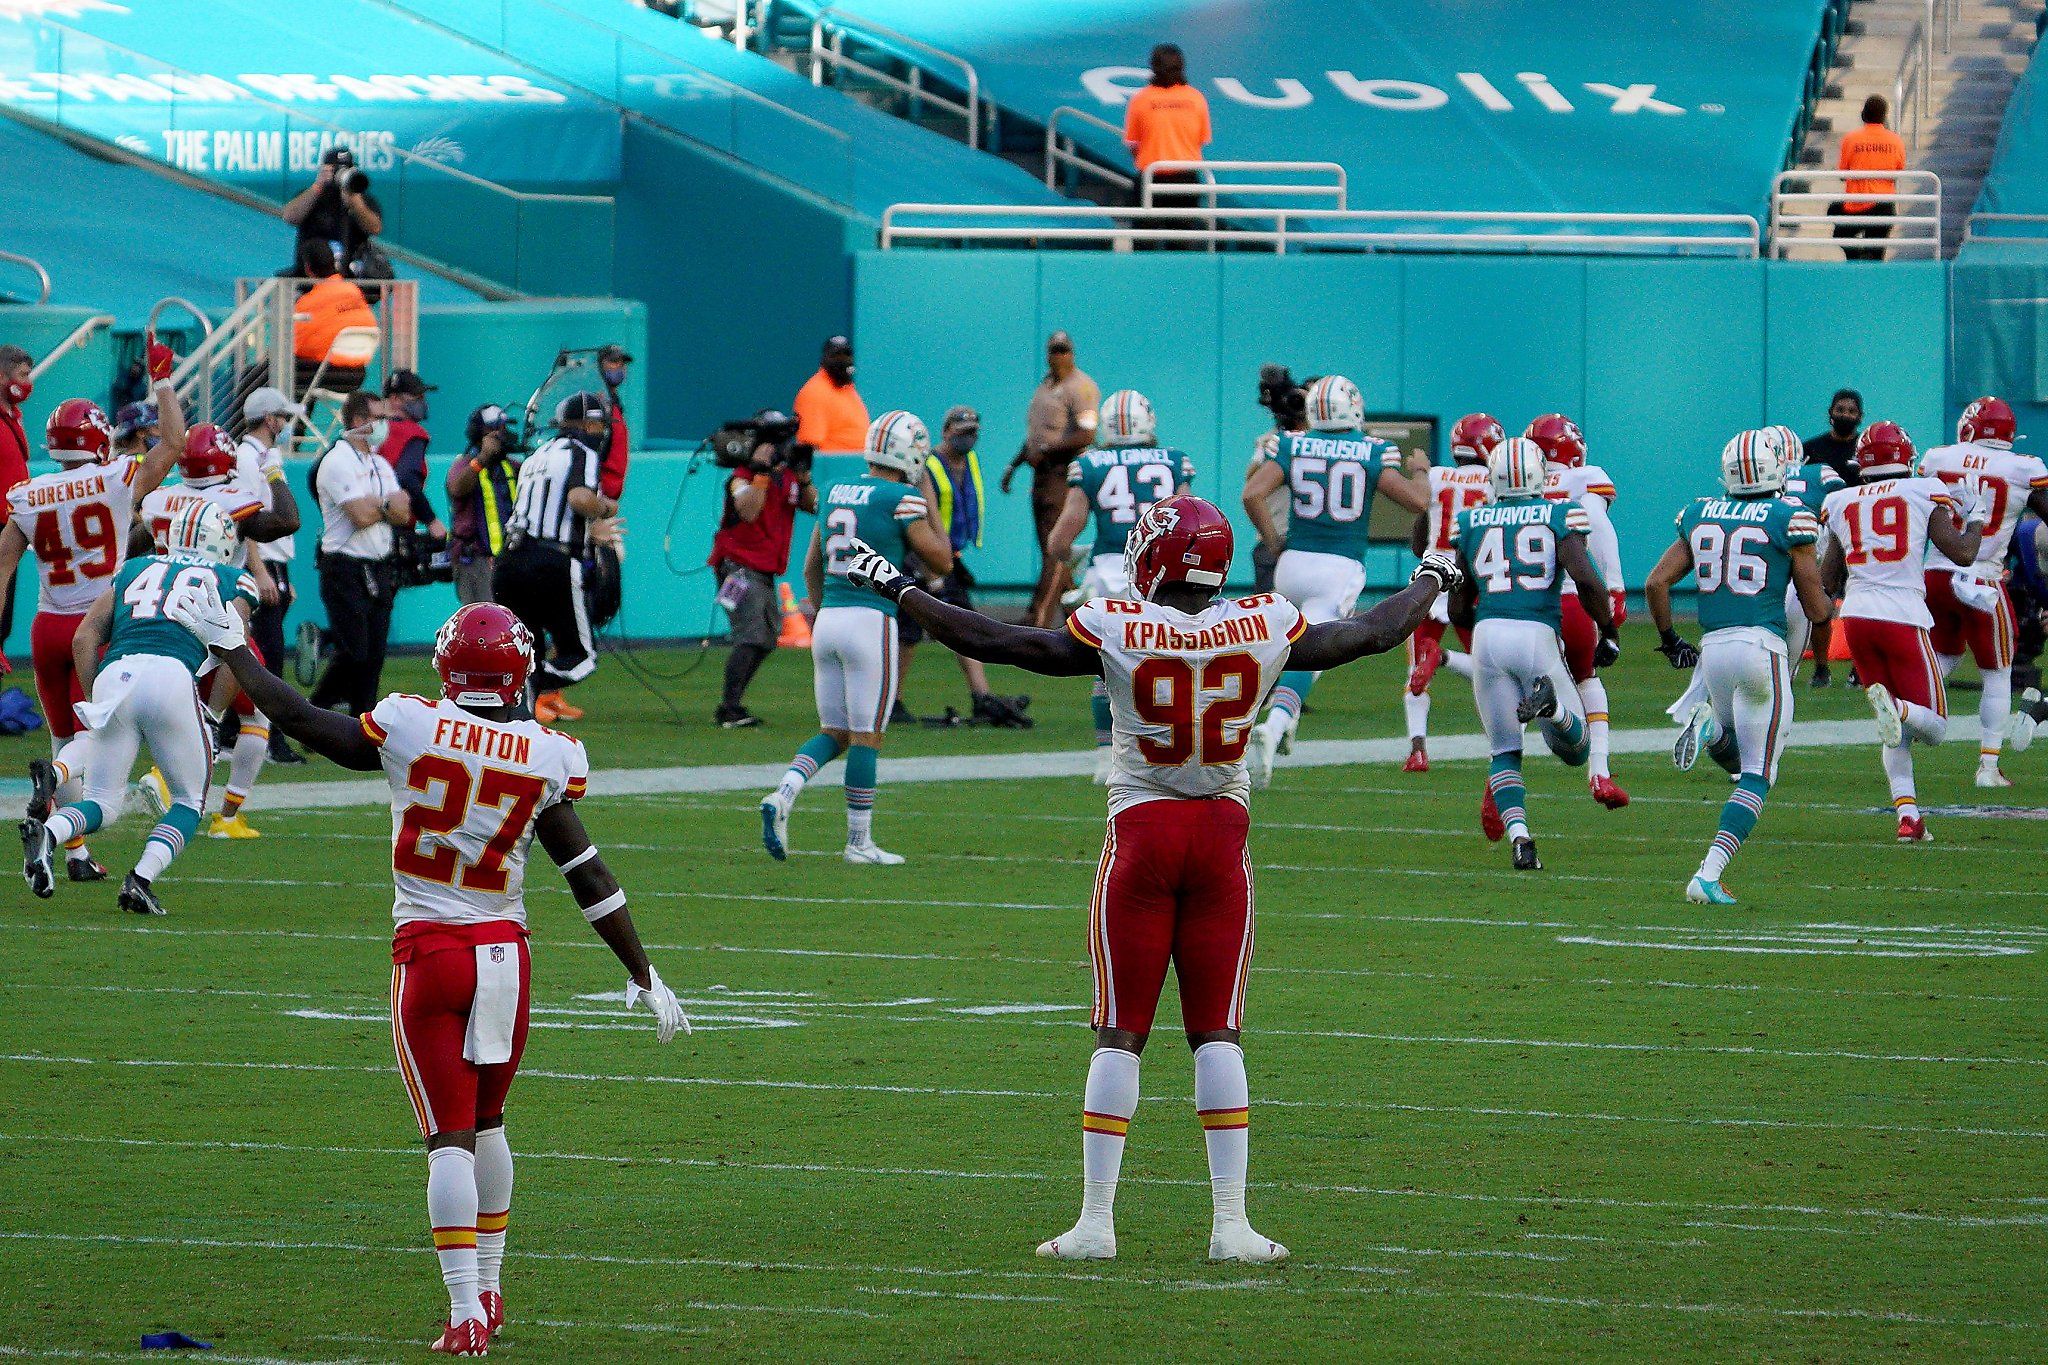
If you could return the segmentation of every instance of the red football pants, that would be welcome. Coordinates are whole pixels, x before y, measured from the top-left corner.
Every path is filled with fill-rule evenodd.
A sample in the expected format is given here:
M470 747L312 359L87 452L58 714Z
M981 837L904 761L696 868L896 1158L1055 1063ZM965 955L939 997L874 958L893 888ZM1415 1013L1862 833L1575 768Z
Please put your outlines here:
M1563 656L1570 676L1574 682L1583 682L1595 677L1594 655L1598 639L1598 629L1575 593L1562 595L1560 636Z
M1988 612L1966 605L1955 597L1953 590L1958 575L1938 570L1928 570L1925 575L1927 605L1934 621L1929 642L1937 655L1958 656L1968 651L1981 671L2011 667L2016 653L2016 623L2007 590L2001 584L1994 610Z
M518 1000L510 1061L481 1066L465 1059L464 1051L478 980L477 937L490 938L489 932L464 934L461 929L484 931L486 926L450 926L450 932L400 940L393 957L403 954L408 960L394 962L391 992L393 1040L402 1079L424 1136L475 1128L479 1120L501 1115L527 1039L531 955L516 926L500 921L491 927L510 934L509 941L483 945L518 955Z
M87 699L73 659L73 639L85 614L62 614L40 611L33 620L31 628L31 658L38 696L46 721L53 736L68 740L77 733L79 727L72 706Z
M1946 717L1947 713L1945 690L1928 632L1915 626L1867 618L1846 617L1841 622L1861 685L1883 684L1896 699L1927 707Z
M1204 800L1155 800L1124 810L1110 820L1090 911L1090 952L1095 974L1093 1025L1147 1035L1151 1029L1170 960L1178 979L1184 1029L1191 1033L1241 1028L1244 991L1253 952L1253 889L1247 848L1248 810L1235 800L1220 798Z

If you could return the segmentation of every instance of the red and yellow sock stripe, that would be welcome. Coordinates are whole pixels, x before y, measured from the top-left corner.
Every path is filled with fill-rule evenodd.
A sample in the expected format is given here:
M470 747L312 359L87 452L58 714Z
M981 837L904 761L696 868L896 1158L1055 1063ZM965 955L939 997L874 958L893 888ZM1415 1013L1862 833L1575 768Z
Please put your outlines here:
M1198 1117L1204 1131L1233 1130L1248 1129L1248 1108L1226 1109L1202 1110L1198 1111Z
M509 1221L509 1210L492 1213L479 1213L475 1231L479 1234L501 1234L506 1231Z
M471 1226L460 1227L436 1227L432 1229L435 1248L437 1252L463 1249L475 1249L477 1242L478 1228Z
M1127 1137L1130 1121L1129 1117L1123 1117L1083 1110L1083 1132L1119 1138Z

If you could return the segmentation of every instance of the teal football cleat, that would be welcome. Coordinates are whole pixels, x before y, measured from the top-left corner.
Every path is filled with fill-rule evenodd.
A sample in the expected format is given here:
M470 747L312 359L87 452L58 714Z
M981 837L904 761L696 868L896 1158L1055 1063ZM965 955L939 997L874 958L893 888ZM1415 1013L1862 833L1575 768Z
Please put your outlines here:
M1726 890L1718 880L1706 880L1696 875L1689 882L1686 889L1686 899L1694 904L1715 905L1733 905L1738 903L1736 898Z

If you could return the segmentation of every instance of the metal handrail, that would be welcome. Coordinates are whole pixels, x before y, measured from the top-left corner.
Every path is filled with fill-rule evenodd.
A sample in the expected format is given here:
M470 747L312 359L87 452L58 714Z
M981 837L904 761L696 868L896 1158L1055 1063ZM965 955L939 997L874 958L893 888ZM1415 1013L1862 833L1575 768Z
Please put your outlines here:
M1062 118L1070 118L1109 132L1121 142L1123 131L1119 126L1077 107L1063 105L1054 109L1047 120L1045 139L1045 184L1050 189L1056 188L1057 168L1061 165L1070 166L1080 173L1094 176L1124 189L1132 189L1136 183L1132 177L1123 175L1077 153L1078 144L1071 134L1066 135L1066 147L1060 147L1059 124Z
M1974 241L2005 242L2032 244L2048 243L2048 215L1990 212L1969 214L1966 220L1963 238L1964 245ZM2002 223L2038 225L2045 230L2038 235L1998 232L1977 232L1979 223L1989 224Z
M0 250L0 260L22 265L32 271L39 279L40 292L35 302L36 307L47 303L52 291L52 280L46 269L37 261L27 256Z
M211 321L197 305L180 296L167 296L156 303L150 312L147 323L147 332L155 333L158 318L167 307L181 307L192 317L199 322L202 334L202 343L211 337L214 329Z
M1894 182L1894 190L1881 196L1896 205L1923 206L1925 211L1880 215L1866 211L1855 216L1857 223L1909 229L1925 229L1925 234L1905 235L1867 245L1924 254L1927 259L1941 259L1942 189L1938 174L1926 170L1852 171L1809 168L1778 173L1772 181L1769 237L1773 258L1785 259L1789 249L1798 246L1833 245L1832 233L1826 238L1794 235L1790 230L1814 226L1833 226L1843 220L1823 212L1787 211L1788 206L1836 205L1852 200L1878 202L1878 191L1847 189L1849 180L1885 179ZM1814 181L1835 186L1831 189L1812 188ZM1792 183L1806 183L1806 189L1787 189Z
M1218 195L1263 194L1278 197L1331 196L1335 202L1329 206L1340 211L1347 208L1348 179L1343 164L1328 161L1164 160L1150 163L1140 175L1140 206L1152 208L1156 174L1193 172L1205 177L1199 184L1174 186L1176 193L1208 196L1206 202L1214 207ZM1218 182L1216 172L1242 172L1314 174L1327 172L1335 176L1332 184Z
M979 148L980 112L980 81L975 67L964 58L830 5L816 9L810 37L811 79L814 86L824 85L822 63L847 67L889 85L914 98L928 101L965 117L965 144ZM965 76L966 104L926 91L917 77L919 69L912 63L912 79L908 81L845 56L841 45L848 30L864 38L881 38L884 45L893 43L952 66ZM822 41L830 15L833 32L829 47Z
M55 346L50 349L41 360L32 366L30 374L31 383L38 379L68 350L74 347L83 347L97 330L115 325L116 319L113 315L94 315L82 322Z
M1285 255L1290 243L1297 247L1345 246L1477 250L1583 248L1597 250L1703 248L1752 260L1760 255L1761 229L1756 219L1747 215L1401 210L1347 210L1304 208L1116 208L1094 205L1025 208L1015 206L902 203L885 209L879 229L879 244L885 251L900 241L1108 241L1120 248L1141 241L1169 241L1190 245L1266 245ZM1723 227L1728 233L1712 235L1649 231L1632 233L1553 233L1381 231L1345 231L1344 223L1500 224L1504 225L1577 224L1638 224L1648 228ZM898 217L924 214L971 220L1004 220L988 227L961 222L906 226ZM1217 227L1218 220L1270 222L1270 228ZM1192 217L1210 220L1207 229L1188 229L1183 225Z
M1926 22L1916 21L1903 50L1900 64L1895 75L1892 92L1893 106L1899 121L1899 132L1908 146L1917 146L1921 116L1928 114L1929 86L1928 72L1931 64L1931 32Z

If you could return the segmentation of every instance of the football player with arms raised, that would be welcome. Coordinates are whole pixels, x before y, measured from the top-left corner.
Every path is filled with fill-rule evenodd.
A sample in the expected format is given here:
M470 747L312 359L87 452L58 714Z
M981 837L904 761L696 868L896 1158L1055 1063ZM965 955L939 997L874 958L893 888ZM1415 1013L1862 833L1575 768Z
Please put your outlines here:
M1688 901L1703 904L1735 904L1719 879L1754 827L1774 780L1794 712L1786 601L1789 590L1803 619L1828 617L1833 605L1822 589L1814 548L1820 524L1808 507L1783 495L1787 473L1781 441L1770 431L1741 433L1725 447L1721 457L1723 494L1694 499L1678 516L1676 538L1645 582L1646 601L1661 638L1660 650L1675 668L1693 668L1707 695L1691 707L1673 758L1680 770L1690 770L1701 748L1739 781L1723 808L1716 835L1685 891ZM1695 575L1701 642L1697 649L1679 637L1672 626L1670 589L1688 573Z
M433 662L442 682L440 699L392 693L359 719L317 708L265 669L246 645L244 626L201 583L178 592L165 612L218 654L241 685L285 734L349 770L385 772L391 790L395 935L391 992L393 1037L400 1073L428 1148L427 1212L451 1310L433 1351L480 1357L505 1319L501 1272L514 1176L503 1111L527 1039L531 969L523 891L529 845L536 839L564 875L582 913L627 971L626 1006L646 1003L663 1044L689 1026L680 1004L650 964L625 905L626 895L585 831L574 803L584 795L589 766L581 742L518 716L534 661L532 635L511 611L491 603L462 606L437 633Z
M1453 524L1458 557L1468 580L1451 598L1451 620L1472 630L1475 703L1493 755L1480 817L1488 840L1510 839L1514 867L1534 871L1541 866L1527 820L1522 765L1523 729L1537 721L1552 752L1570 767L1584 766L1589 754L1589 726L1559 647L1562 586L1567 579L1575 585L1597 635L1591 661L1603 667L1620 656L1606 590L1587 545L1588 513L1574 500L1547 497L1544 452L1533 440L1513 437L1495 446L1487 461L1494 502L1459 511Z
M1454 554L1456 547L1452 534L1457 512L1492 500L1487 457L1506 436L1501 424L1487 413L1479 412L1463 415L1452 427L1450 441L1453 464L1427 466L1429 500L1426 514L1416 520L1409 547L1418 557L1430 551ZM1427 741L1431 682L1441 667L1469 680L1472 675L1470 631L1460 627L1456 634L1466 652L1446 651L1441 643L1449 622L1447 603L1441 598L1430 616L1408 640L1410 669L1404 699L1411 748L1403 772L1428 772Z
M1285 670L1323 670L1395 648L1426 618L1437 596L1461 581L1451 556L1429 554L1406 588L1363 614L1311 625L1297 607L1272 594L1233 601L1219 598L1235 548L1230 523L1213 504L1186 494L1158 503L1130 530L1125 551L1130 597L1090 600L1071 616L1064 631L1012 626L953 607L921 591L885 557L860 544L847 564L847 580L887 598L955 652L1048 675L1104 677L1111 703L1115 760L1108 790L1110 818L1089 915L1096 1039L1083 1097L1084 1208L1075 1227L1038 1247L1041 1257L1102 1260L1116 1255L1113 1203L1127 1131L1138 1104L1140 1062L1169 964L1178 978L1184 1031L1194 1055L1194 1101L1205 1133L1213 1202L1210 1259L1268 1263L1286 1258L1287 1248L1256 1233L1244 1214L1249 1098L1240 1031L1253 938L1252 877L1247 845L1251 783L1245 761L1254 715Z

